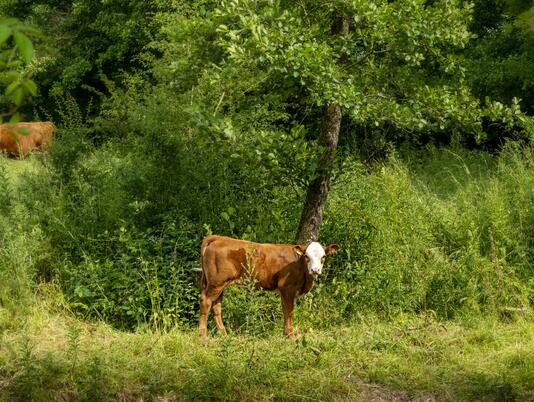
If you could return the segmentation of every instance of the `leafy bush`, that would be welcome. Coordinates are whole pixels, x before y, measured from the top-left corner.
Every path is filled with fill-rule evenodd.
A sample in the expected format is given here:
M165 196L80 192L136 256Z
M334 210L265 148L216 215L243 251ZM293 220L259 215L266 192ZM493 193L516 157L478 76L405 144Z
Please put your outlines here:
M61 270L60 278L67 297L78 310L87 316L95 316L106 320L121 328L138 328L148 323L151 327L162 329L185 324L194 320L198 296L197 284L192 268L196 267L197 242L191 226L184 223L172 222L167 224L159 231L148 230L143 233L133 232L123 227L113 233L105 232L93 240L107 244L108 250L95 250L98 254L88 254L79 262L66 261Z
M482 154L448 150L434 151L421 163L411 167L395 157L369 172L349 170L342 175L333 192L328 209L328 219L323 234L326 239L340 241L342 251L330 276L335 300L341 301L339 307L345 316L352 316L360 310L369 310L387 314L405 311L432 310L444 318L472 310L498 313L507 307L528 307L532 302L532 262L532 227L534 220L529 206L533 200L532 154L530 149L521 151L511 144L496 161Z

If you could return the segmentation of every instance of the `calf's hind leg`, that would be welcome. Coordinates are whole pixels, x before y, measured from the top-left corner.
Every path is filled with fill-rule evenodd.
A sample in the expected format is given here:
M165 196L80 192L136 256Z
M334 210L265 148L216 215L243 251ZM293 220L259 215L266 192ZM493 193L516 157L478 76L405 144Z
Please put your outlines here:
M222 319L222 301L224 292L221 292L221 293L217 299L213 302L212 307L213 315L216 325L218 329L223 335L227 335L227 332L224 326Z
M211 309L212 303L211 299L206 295L206 289L202 289L200 297L200 305L199 328L199 336L203 338L207 336L207 322L210 309Z
M220 319L221 315L220 302L219 300L219 307L215 308L216 302L220 297L223 289L219 289L208 286L201 291L200 300L199 334L200 337L206 337L207 333L207 324L209 312L214 307L214 317L218 328L221 330L217 321L217 313L219 313L219 319L222 326L222 319ZM223 325L221 329L225 331Z

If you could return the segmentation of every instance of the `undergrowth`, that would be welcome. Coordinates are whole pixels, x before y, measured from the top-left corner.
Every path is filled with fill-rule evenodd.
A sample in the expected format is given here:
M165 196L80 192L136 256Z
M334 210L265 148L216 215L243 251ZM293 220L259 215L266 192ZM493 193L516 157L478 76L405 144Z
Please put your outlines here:
M534 299L534 246L534 157L532 149L508 145L499 156L453 149L430 149L425 152L405 151L365 169L356 161L347 164L337 175L329 199L322 231L322 242L340 244L340 252L328 260L326 269L311 293L298 301L297 314L305 326L329 328L368 313L388 317L404 312L431 313L443 320L470 314L488 314L506 318L513 310L528 315ZM288 205L296 203L297 194L273 186L268 198L260 192L251 199L219 199L213 212L205 211L206 204L177 204L154 217L152 213L155 194L141 187L130 186L156 167L133 152L122 153L123 148L107 146L71 166L67 176L47 159L31 158L25 171L23 161L0 159L2 182L1 242L4 305L28 297L19 295L41 281L58 281L70 307L83 317L105 321L120 329L139 329L146 326L164 331L177 325L186 329L196 324L198 292L194 268L198 267L198 248L203 235L212 232L260 241L291 241L293 227L281 225L278 232L270 225L253 225L265 212L253 213L252 205L261 201L270 206L270 214L285 222ZM223 304L223 314L229 321L229 331L260 334L276 332L274 323L280 321L278 297L268 294L258 295L243 288L231 288Z

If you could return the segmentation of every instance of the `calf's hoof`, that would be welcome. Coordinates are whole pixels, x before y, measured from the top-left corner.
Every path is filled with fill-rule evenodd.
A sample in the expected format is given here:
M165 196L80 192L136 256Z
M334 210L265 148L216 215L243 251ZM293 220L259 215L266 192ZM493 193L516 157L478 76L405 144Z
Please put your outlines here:
M284 334L287 338L292 339L297 339L299 336L298 332L293 330L291 331L284 331Z

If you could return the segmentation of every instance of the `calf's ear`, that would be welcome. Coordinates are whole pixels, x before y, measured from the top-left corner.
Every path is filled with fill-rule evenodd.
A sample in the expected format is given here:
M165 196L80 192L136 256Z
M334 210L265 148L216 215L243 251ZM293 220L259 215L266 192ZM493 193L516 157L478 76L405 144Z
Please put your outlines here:
M296 245L295 247L294 245L294 250L297 255L300 256L304 254L306 250L306 246L302 245Z
M332 244L325 247L325 253L327 256L332 255L336 253L338 249L338 245L336 244Z

